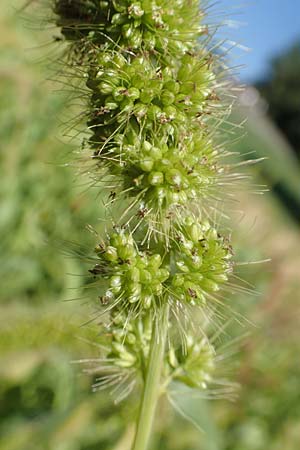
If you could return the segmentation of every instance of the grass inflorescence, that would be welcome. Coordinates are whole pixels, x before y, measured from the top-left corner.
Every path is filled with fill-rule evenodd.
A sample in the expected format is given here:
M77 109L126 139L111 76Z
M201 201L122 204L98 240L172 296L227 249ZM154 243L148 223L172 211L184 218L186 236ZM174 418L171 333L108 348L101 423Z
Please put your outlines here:
M102 184L109 192L107 204L119 220L106 224L106 234L95 246L94 265L90 269L105 327L106 341L97 370L100 374L93 388L112 387L122 400L137 385L144 385L134 450L143 450L147 444L156 402L161 391L174 380L200 390L206 389L213 377L218 356L213 343L205 332L206 326L196 325L193 320L199 310L207 320L214 322L214 313L223 302L222 288L228 281L233 269L233 252L229 237L222 235L217 223L218 204L225 196L223 188L232 186L238 176L231 173L226 158L229 154L219 142L220 129L230 107L224 104L224 70L220 54L209 50L209 29L204 23L206 13L197 0L140 0L52 0L53 18L67 44L65 50L68 75L80 79L81 93L87 106L87 138L83 143L89 154L88 171L94 184Z

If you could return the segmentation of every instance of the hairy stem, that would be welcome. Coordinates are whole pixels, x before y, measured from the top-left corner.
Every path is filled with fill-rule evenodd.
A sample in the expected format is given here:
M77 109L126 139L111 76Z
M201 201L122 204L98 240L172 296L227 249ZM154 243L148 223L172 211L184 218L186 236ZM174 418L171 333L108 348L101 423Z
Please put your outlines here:
M160 393L160 384L162 364L164 355L165 346L168 324L168 313L169 307L166 303L161 310L161 315L157 315L153 323L153 327L149 360L144 387L137 424L135 439L132 450L146 450L148 447L155 410Z

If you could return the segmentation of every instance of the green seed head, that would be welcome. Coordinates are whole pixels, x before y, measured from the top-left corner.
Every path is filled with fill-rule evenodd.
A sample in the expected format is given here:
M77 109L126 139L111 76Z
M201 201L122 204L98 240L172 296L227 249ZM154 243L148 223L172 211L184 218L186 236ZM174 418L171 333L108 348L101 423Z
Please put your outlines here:
M84 85L81 90L86 97L88 138L85 146L90 152L91 165L89 169L94 184L108 180L109 202L113 216L119 218L115 227L95 249L96 264L90 271L93 276L93 282L108 320L108 357L109 367L115 366L128 375L135 373L146 379L153 332L160 330L162 309L174 308L174 316L170 313L167 326L169 333L168 346L162 357L163 374L190 387L205 388L215 369L215 352L209 340L189 332L184 343L178 344L180 332L173 318L194 307L203 308L216 296L232 272L232 251L229 241L216 230L207 218L223 187L223 176L228 183L228 167L223 160L223 150L216 140L224 111L218 92L219 55L213 56L206 48L208 42L200 37L208 32L202 24L203 14L198 0L52 0L56 21L69 45L67 52L75 76L82 77Z

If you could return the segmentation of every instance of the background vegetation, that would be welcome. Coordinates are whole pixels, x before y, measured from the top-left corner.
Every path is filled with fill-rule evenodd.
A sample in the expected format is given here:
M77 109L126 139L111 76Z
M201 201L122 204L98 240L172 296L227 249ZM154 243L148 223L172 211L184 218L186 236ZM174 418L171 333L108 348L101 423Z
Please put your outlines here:
M1 10L0 100L1 140L0 169L0 228L1 232L0 251L1 296L0 331L0 450L7 450L129 450L132 436L131 416L134 406L127 402L116 407L108 394L91 392L91 381L72 360L95 355L97 328L93 325L81 326L90 316L81 290L87 267L73 254L82 252L93 237L85 228L87 224L101 223L92 206L97 194L93 189L86 190L84 178L76 178L74 169L64 166L70 155L81 144L75 138L71 143L60 135L64 127L61 122L67 117L65 95L52 92L58 86L46 80L49 73L43 55L53 55L53 29L48 33L49 43L34 20L18 15L8 0L4 0ZM247 136L236 126L237 134L242 134L235 146L241 153L241 161L250 151L253 156L267 156L266 160L255 167L249 192L239 192L238 212L233 215L234 240L238 243L238 260L245 262L272 258L272 262L238 266L238 274L256 291L242 292L228 300L239 313L248 318L251 323L232 321L227 331L233 336L242 329L249 335L227 351L233 353L230 359L230 380L241 384L235 402L222 399L211 401L180 395L176 400L180 410L194 420L202 432L166 404L162 405L154 450L298 450L300 446L300 414L299 317L300 257L299 223L300 179L298 163L289 145L267 117L255 91L247 89L232 117L237 125L248 115ZM266 182L271 190L263 196L254 193ZM16 9L23 3L15 1Z

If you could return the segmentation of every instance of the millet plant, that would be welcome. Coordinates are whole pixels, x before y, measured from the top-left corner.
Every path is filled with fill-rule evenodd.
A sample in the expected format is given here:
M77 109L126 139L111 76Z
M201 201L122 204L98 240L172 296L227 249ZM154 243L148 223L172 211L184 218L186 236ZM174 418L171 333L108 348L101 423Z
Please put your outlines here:
M204 24L205 10L197 0L52 0L51 6L55 23L61 30L65 56L68 72L67 85L77 78L76 88L86 103L87 128L83 155L79 162L89 174L94 185L100 187L111 219L107 221L104 234L97 243L90 272L95 296L96 317L101 320L105 345L101 345L101 358L96 362L98 375L94 388L110 387L120 401L134 389L140 389L141 400L132 450L145 450L148 446L157 401L175 381L203 391L213 379L219 355L208 330L223 314L224 294L233 266L233 252L228 238L217 229L220 206L225 198L226 185L231 186L236 178L225 159L228 155L219 138L229 107L224 101L227 87L220 53L211 51L213 46L209 27Z

